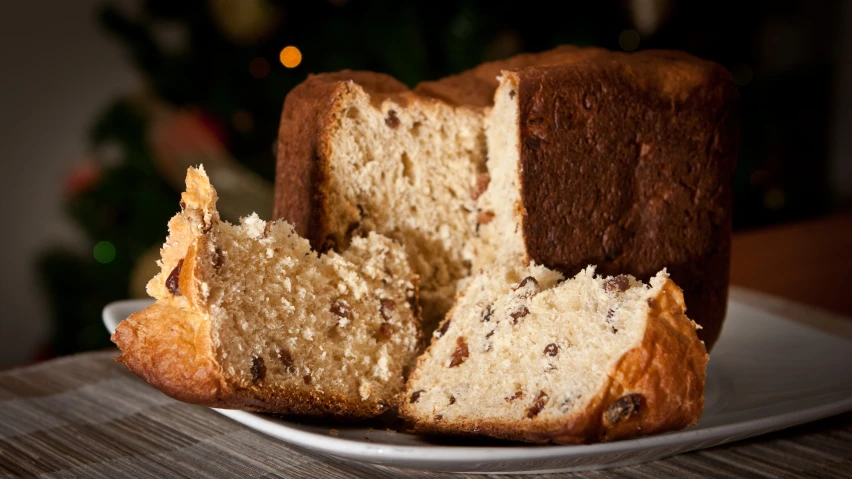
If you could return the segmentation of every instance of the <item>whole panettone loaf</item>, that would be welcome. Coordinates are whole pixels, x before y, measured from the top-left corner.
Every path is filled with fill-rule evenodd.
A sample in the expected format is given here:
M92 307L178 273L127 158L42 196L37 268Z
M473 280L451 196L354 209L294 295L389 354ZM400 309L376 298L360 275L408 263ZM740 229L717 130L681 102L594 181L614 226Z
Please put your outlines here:
M373 230L402 242L419 277L424 324L427 330L441 320L451 305L459 281L469 276L472 258L467 255L466 243L476 235L477 222L476 199L487 185L484 117L493 95L501 69L544 63L558 63L595 54L601 50L565 46L545 53L521 55L505 61L486 63L473 70L435 82L425 82L412 91L388 75L369 72L345 71L311 76L288 94L283 110L277 148L275 215L294 224L298 233L308 238L315 249L345 247L351 237Z
M736 90L724 67L675 52L612 53L601 49L564 46L544 53L521 55L432 82L425 82L411 90L387 75L349 71L311 76L289 93L285 103L279 132L275 216L289 220L318 249L345 247L350 238L373 230L401 241L420 280L425 329L430 330L449 309L460 284L484 265L523 257L556 269L571 276L588 264L598 264L602 274L632 274L644 280L665 267L682 288L708 348L716 340L724 318L727 290L731 219L731 183L738 145Z
M216 205L217 197L203 169L190 169L181 203L182 211L169 222L170 234L162 249L161 272L148 283L148 292L158 301L120 323L112 338L123 353L117 359L142 378L174 398L207 406L289 414L325 415L352 418L371 417L393 408L404 381L403 370L410 366L419 351L419 320L417 315L416 278L400 245L375 233L353 240L346 250L319 255L285 222L264 222L253 214L235 225L220 220Z
M697 423L702 413L707 353L687 315L680 290L662 271L645 284L625 275L611 277L595 276L593 266L566 280L558 272L536 265L525 267L496 266L474 276L435 335L430 348L419 358L400 403L401 415L413 422L416 432L485 435L506 439L545 443L590 443L675 430Z

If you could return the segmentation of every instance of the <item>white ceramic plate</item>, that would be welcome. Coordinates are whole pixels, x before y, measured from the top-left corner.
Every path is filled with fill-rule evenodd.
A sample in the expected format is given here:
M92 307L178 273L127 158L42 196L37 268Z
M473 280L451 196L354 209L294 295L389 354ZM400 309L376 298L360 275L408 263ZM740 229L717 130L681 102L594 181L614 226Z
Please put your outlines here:
M705 409L699 425L685 430L650 437L599 444L575 446L528 446L484 440L427 438L386 429L379 423L368 425L307 421L232 410L215 410L251 428L296 445L328 455L387 466L424 470L484 473L536 473L599 469L640 463L758 435L852 410L852 342L793 321L789 317L806 317L814 324L845 324L837 316L771 297L735 289L729 306L728 317L722 335L712 353L708 368ZM129 314L150 304L150 300L115 302L104 309L104 323L110 331Z

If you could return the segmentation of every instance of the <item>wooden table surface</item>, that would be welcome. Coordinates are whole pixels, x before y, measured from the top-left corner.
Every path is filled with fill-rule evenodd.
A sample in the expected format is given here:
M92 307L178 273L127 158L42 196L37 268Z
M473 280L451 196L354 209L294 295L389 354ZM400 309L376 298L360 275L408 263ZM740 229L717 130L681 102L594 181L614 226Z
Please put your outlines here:
M757 230L735 233L733 239L731 269L731 284L779 296L837 313L852 318L852 213L844 213L816 219Z

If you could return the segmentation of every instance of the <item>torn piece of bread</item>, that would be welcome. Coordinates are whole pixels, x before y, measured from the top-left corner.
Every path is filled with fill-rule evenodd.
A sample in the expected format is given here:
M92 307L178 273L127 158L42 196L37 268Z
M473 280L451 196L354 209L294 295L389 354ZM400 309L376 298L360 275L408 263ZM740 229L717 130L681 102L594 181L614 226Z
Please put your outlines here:
M679 429L697 423L702 412L707 352L696 334L696 326L686 315L681 291L662 270L646 285L630 276L598 277L590 266L569 280L543 266L496 267L474 276L409 377L404 398L400 400L401 415L414 423L416 432L477 435L540 443L586 443L619 439Z
M189 169L181 203L182 211L169 222L170 234L162 249L161 272L148 283L148 291L158 302L120 323L112 338L123 352L117 359L142 378L174 398L208 406L287 414L323 415L354 418L369 418L393 407L404 382L404 372L417 355L420 334L417 301L417 280L400 245L375 233L353 239L346 251L317 255L286 221L266 222L253 215L235 225L220 220L216 207L216 193L203 169Z

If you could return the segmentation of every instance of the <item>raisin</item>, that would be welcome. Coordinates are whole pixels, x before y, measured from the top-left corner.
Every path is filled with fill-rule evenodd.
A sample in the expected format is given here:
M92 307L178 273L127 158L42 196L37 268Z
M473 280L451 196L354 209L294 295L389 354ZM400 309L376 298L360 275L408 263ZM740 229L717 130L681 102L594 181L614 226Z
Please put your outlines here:
M264 359L259 356L253 356L251 365L250 370L252 377L252 382L255 383L262 382L266 376L267 370Z
M519 319L528 315L529 311L527 307L526 306L522 306L521 308L511 313L510 315L513 319L513 324L517 324Z
M305 375L302 377L304 384L309 385L311 384L312 380L312 376L309 374Z
M561 348L556 344L554 343L551 343L546 346L543 353L549 356L556 356Z
M548 400L548 395L544 391L540 391L538 395L533 402L533 404L526 410L527 418L531 419L537 416L541 412Z
M507 402L511 402L517 399L519 399L523 398L523 392L519 390L518 390L511 396L505 398L503 399Z
M488 210L490 211L484 211L480 212L477 216L477 224L487 224L491 222L495 216L495 212Z
M539 148L541 141L541 140L536 138L530 137L525 137L523 141L525 146L529 149L533 149L534 150Z
M469 351L468 346L462 336L457 339L457 349L453 352L449 366L451 368L458 366L464 362L469 356Z
M494 335L495 330L492 330L488 333L487 333L485 337L486 339L489 338Z
M487 173L479 173L476 179L476 184L474 188L471 193L471 199L476 200L485 192L490 182L490 175Z
M286 372L291 373L295 372L294 361L292 354L286 347L283 347L278 350L278 357L280 362L284 365Z
M413 290L409 290L407 294L407 302L413 315L416 317L418 317L420 313L420 310L418 302Z
M580 398L578 394L577 396L571 396L567 398L560 403L559 408L563 412L568 412L573 406L576 400Z
M388 115L385 120L386 125L391 128L394 129L398 128L400 124L400 121L396 114L395 110L389 110Z
M379 328L378 337L379 341L385 341L391 338L392 332L392 327L390 323L386 322L382 322Z
M540 289L537 281L533 276L528 276L523 279L515 289L515 291L521 291L518 295L518 297L525 299L533 296L538 293Z
M354 237L352 236L357 236L356 233L360 227L361 226L360 222L356 221L349 224L346 231L346 237L349 238Z
M380 311L381 315L384 319L389 320L393 317L393 315L396 305L392 300L386 299L382 299L381 302Z
M604 420L610 424L616 424L626 420L638 414L643 400L642 396L638 394L628 394L618 399L609 406L604 413Z
M337 245L337 243L336 239L330 236L325 239L325 240L321 248L321 251L327 251L335 249ZM311 253L306 253L306 257L309 254Z
M450 395L449 398L449 404L451 405L456 403L456 398L454 396Z
M514 90L510 90L509 95L510 99L512 99L514 98L516 94Z
M331 305L330 311L337 316L351 320L352 318L352 311L349 305L345 301L341 300L337 300Z
M224 255L222 249L217 246L214 251L214 262L213 266L216 271L220 270L224 262Z
M493 311L492 313L491 305L487 305L483 311L481 316L481 320L482 322L486 322L490 321Z
M182 267L184 261L185 260L181 259L169 275L165 281L165 285L170 292L174 295L182 295L179 286L179 279Z
M629 280L627 276L623 275L617 275L619 276L611 277L604 281L604 287L605 291L610 292L614 291L623 292L627 290L629 286Z
M419 390L412 393L409 403L414 403L418 401L422 392L424 392L423 390Z
M439 338L445 336L450 326L451 320L447 319L441 326L437 331L438 332L438 336Z
M612 322L612 319L614 315L614 310L610 309L607 312L605 322L609 325L611 329L613 334L617 334L618 330L614 325Z
M182 212L183 211L184 211L186 207L186 202L185 204L184 200L180 200L179 204Z

